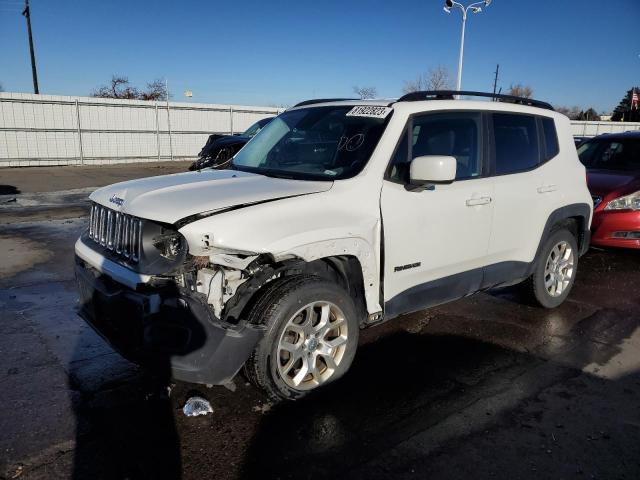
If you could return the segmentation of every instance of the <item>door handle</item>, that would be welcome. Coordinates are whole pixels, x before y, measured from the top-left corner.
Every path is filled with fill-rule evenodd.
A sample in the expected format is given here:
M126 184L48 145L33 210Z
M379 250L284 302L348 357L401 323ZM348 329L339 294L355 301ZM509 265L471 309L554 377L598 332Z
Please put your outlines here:
M475 206L488 204L492 201L491 197L480 197L476 198L466 199L466 205L469 206Z
M537 188L537 192L543 194L541 193L546 193L553 192L557 190L557 186L555 185L545 185Z

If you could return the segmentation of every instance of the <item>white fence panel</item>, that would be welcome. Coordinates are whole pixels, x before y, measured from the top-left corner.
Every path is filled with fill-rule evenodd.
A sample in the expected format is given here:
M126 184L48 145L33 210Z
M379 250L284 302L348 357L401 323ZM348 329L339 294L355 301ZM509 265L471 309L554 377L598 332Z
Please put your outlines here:
M630 122L591 121L571 121L572 133L575 136L582 136L591 137L606 133L621 133L627 131L640 131L640 123Z
M157 102L9 93L0 93L0 167L14 166L96 164L150 161L195 159L211 133L239 133L260 119L280 113L280 109L267 107L171 102Z

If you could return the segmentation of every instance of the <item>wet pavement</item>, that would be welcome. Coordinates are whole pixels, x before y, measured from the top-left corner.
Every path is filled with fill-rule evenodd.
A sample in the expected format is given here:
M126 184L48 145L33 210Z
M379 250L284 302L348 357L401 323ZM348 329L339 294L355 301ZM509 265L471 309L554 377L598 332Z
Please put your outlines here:
M87 218L55 218L0 225L0 474L0 478L346 478L605 478L640 479L640 252L592 250L580 260L578 279L568 301L557 310L543 310L526 305L515 288L485 293L397 320L362 332L360 348L351 371L340 381L299 402L274 405L241 377L225 388L167 382L166 378L150 375L118 356L75 314L77 299L73 279L73 245ZM193 394L209 399L214 413L199 417L184 417L181 406Z

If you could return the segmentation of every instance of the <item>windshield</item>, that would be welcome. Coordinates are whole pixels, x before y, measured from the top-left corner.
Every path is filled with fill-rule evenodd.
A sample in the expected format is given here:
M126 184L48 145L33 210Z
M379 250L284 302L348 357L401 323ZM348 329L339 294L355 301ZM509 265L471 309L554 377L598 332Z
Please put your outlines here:
M241 134L244 136L254 137L262 128L272 120L272 118L268 118L260 120L252 125L246 130Z
M387 107L368 107L338 106L336 107L316 107L294 110L281 114L260 131L233 159L233 168L240 170L284 178L333 180L353 177L361 171L377 144L390 117L391 109Z
M580 145L577 151L581 162L589 169L600 169L618 171L640 171L640 139L636 138L632 138L622 139L618 137L614 139L601 139L588 141Z

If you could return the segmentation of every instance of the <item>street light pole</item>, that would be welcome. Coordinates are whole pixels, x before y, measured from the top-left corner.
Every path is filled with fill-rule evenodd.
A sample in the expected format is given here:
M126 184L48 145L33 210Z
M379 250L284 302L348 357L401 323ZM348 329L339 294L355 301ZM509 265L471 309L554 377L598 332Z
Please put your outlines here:
M457 79L456 86L456 90L460 92L461 88L464 48L467 15L470 9L472 13L480 13L482 10L481 5L488 6L491 2L491 0L485 0L473 3L465 7L464 5L452 0L446 0L445 3L444 11L449 14L452 8L459 8L462 13L462 27L460 48L459 55Z
M459 91L461 90L462 73L463 64L464 48L465 32L466 28L467 10L464 8L463 13L462 29L460 45L458 66L457 79L456 90Z

